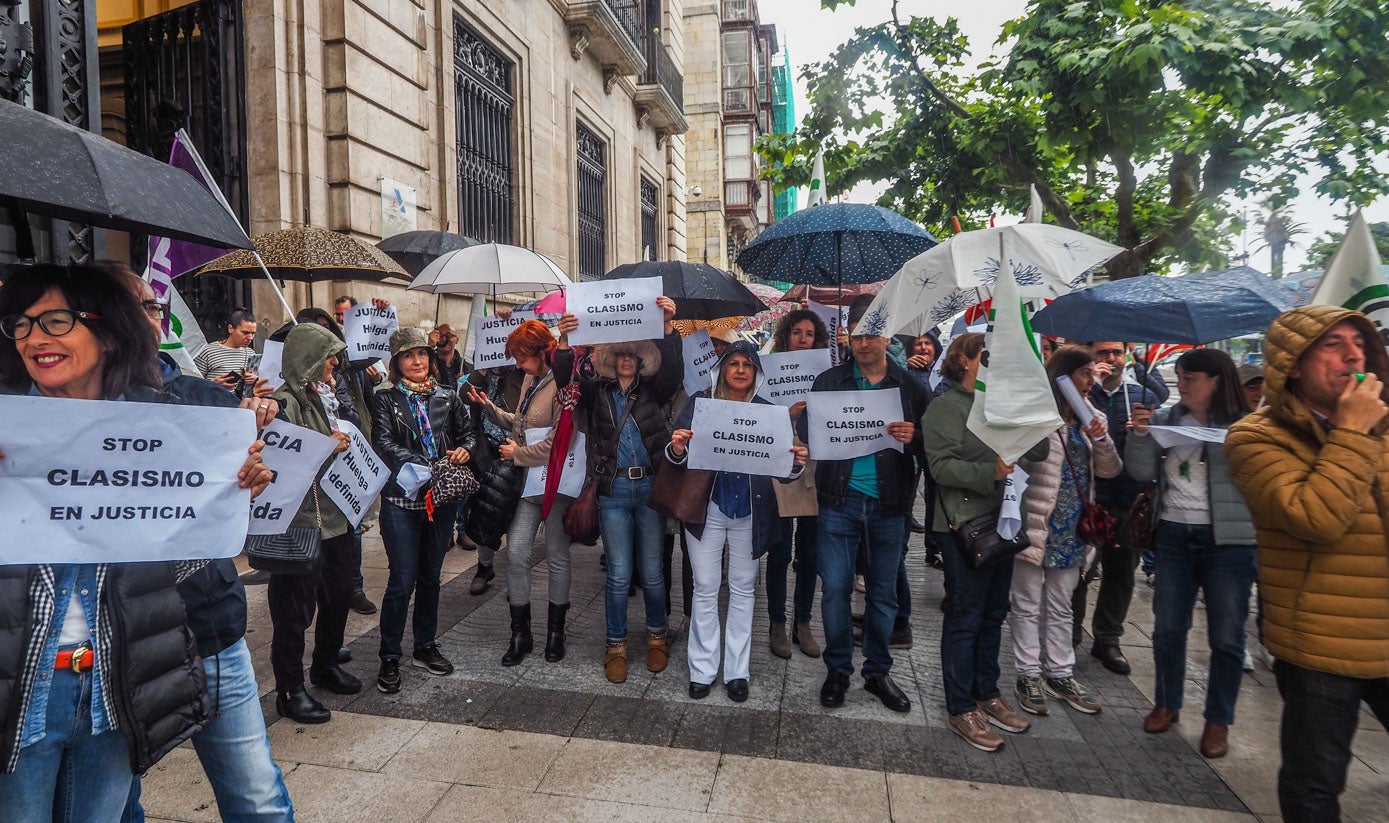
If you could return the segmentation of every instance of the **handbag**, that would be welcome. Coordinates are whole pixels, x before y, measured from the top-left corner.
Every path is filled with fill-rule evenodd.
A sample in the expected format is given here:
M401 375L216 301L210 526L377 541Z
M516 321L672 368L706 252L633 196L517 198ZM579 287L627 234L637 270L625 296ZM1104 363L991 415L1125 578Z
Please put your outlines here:
M1117 544L1117 521L1108 509L1090 500L1081 485L1077 474L1069 456L1069 452L1063 436L1062 452L1069 468L1079 496L1082 502L1080 514L1076 527L1077 536L1087 545L1092 545L1101 550L1107 549Z
M1136 496L1130 508L1128 517L1119 535L1119 543L1123 546L1142 551L1152 550L1154 546L1155 522L1157 510L1158 494L1157 486L1153 485Z
M274 574L297 575L309 575L317 569L321 559L322 521L316 479L311 488L317 523L315 527L290 527L281 535L248 535L244 545L249 565L254 569Z
M597 494L597 484L594 476L590 473L579 495L570 505L562 519L564 530L573 540L587 546L595 545L600 534ZM629 395L622 414L618 419L614 431L619 440L622 430L631 414L635 403L635 398Z
M977 569L1014 556L1031 545L1024 527L1010 540L1003 537L998 533L999 510L977 516L962 523L949 525L953 542L970 569ZM946 508L943 495L941 500L942 510ZM946 510L947 518L953 519Z
M431 462L431 488L427 494L434 506L443 506L470 497L480 489L480 483L468 464L455 464L445 458Z
M663 459L659 464L648 500L648 506L659 513L685 523L702 524L705 520L715 472L711 470L689 469L683 464L675 464Z

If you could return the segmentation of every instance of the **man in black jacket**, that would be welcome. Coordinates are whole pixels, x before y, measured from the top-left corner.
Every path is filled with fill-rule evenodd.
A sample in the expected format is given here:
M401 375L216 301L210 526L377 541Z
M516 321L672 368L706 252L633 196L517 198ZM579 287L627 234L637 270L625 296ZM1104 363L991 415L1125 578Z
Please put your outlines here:
M855 555L861 541L866 547L865 580L867 591L863 638L865 688L895 712L910 712L911 701L888 676L893 662L888 645L897 612L897 574L913 499L916 459L925 460L921 434L916 425L929 402L921 385L887 357L888 338L880 335L877 319L864 317L872 298L854 301L848 317L851 359L819 375L811 392L897 390L901 396L902 418L887 425L888 434L906 446L903 452L888 448L856 459L819 461L816 471L819 523L817 567L823 582L822 611L826 640L823 656L828 672L819 697L825 707L842 706L853 669L853 645L850 608L854 577ZM808 442L812 416L808 410L797 422L798 434Z

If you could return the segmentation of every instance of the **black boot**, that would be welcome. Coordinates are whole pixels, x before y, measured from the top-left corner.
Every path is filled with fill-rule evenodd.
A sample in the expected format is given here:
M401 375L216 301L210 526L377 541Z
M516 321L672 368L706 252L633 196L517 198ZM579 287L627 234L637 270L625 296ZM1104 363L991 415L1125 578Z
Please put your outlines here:
M302 686L295 690L277 692L276 703L277 712L280 716L302 724L319 724L328 722L332 717L330 711L305 691Z
M531 618L531 607L529 603L520 606L514 605L509 606L511 617L511 627L512 633L508 649L500 662L505 666L513 666L519 664L533 649L533 639L530 626Z
M547 662L560 662L564 657L566 652L565 647L565 630L566 614L571 604L561 604L550 603L548 607L548 627L546 643L544 651L544 657Z

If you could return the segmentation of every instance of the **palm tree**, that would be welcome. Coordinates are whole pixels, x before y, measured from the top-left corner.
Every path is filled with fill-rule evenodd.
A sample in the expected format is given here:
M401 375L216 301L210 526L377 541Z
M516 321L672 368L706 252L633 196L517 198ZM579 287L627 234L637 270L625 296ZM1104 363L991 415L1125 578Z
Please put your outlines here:
M1288 245L1297 245L1292 238L1306 233L1306 225L1294 221L1280 208L1270 208L1262 223L1262 235L1265 245L1271 252L1270 275L1275 278L1282 278L1284 253Z

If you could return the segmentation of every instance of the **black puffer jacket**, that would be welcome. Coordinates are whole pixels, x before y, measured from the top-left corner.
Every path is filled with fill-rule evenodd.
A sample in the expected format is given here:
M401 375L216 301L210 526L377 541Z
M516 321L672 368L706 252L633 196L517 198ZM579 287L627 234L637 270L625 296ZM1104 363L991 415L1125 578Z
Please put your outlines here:
M385 497L407 497L395 480L394 475L405 462L426 465L428 461L415 415L404 392L397 387L376 393L372 399L372 440L375 451L385 462L394 476L383 491ZM441 387L428 397L426 408L440 458L447 452L460 447L467 449L472 457L470 464L479 478L483 476L491 455L483 441L481 408L463 401L454 390Z
M630 415L635 422L653 467L665 445L670 441L670 431L664 407L683 385L683 356L681 340L677 331L656 342L661 359L660 368L649 378L637 377L628 394L628 402L634 402ZM617 467L618 436L616 406L612 393L618 381L604 377L591 378L580 377L581 393L577 413L581 428L586 434L587 475L597 480L599 494L610 495ZM556 350L552 370L561 389L572 380L574 355L573 349Z

